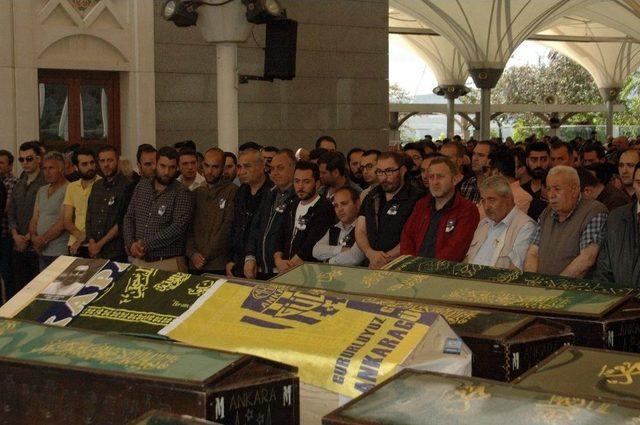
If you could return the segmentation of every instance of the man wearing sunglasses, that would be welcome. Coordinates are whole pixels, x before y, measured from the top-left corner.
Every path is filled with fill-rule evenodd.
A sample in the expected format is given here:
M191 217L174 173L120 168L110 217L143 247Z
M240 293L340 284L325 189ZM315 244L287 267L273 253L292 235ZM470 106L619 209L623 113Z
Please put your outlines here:
M39 258L31 243L31 236L29 232L29 222L33 214L36 196L40 187L44 186L46 182L40 168L42 151L38 141L30 141L22 144L19 149L18 160L23 171L13 189L10 202L9 221L9 227L14 245L12 256L12 265L14 276L13 285L9 285L5 288L7 300L12 297L39 273Z

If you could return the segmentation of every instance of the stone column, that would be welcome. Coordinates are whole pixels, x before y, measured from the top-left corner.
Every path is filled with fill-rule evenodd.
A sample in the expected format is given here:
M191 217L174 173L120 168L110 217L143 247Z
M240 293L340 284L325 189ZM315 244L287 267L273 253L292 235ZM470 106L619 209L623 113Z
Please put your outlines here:
M609 136L613 136L613 106L618 100L618 96L620 92L621 88L617 87L611 88L599 88L600 93L602 97L605 102L607 109L606 124L605 139Z
M447 100L447 118L446 137L451 138L454 136L455 114L455 99L468 93L469 89L463 85L440 85L433 89L434 94L445 97Z
M470 69L470 74L473 79L475 84L481 91L481 106L480 129L480 140L488 140L490 137L490 118L491 114L490 107L491 101L490 99L491 91L496 85L504 69L487 68L481 69Z

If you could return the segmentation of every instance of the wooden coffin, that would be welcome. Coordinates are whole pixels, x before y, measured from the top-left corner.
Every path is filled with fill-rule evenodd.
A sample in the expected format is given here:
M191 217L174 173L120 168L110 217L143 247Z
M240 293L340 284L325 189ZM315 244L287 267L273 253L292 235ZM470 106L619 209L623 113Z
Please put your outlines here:
M134 420L127 425L219 425L221 424L186 415L177 415L159 411L152 411L139 418Z
M520 387L546 391L555 390L579 397L589 397L640 409L640 357L627 353L580 347L563 347L513 383Z
M472 376L507 382L517 377L564 345L573 343L574 337L569 327L554 321L516 313L419 303L407 301L368 297L344 292L345 299L360 300L371 303L384 303L385 308L391 310L395 308L412 311L437 313L444 317L454 331L472 351Z
M369 390L403 368L410 368L466 375L471 375L471 352L440 315L423 309L407 309L389 302L370 297L366 300L320 290L313 290L269 283L260 283L237 279L220 279L197 303L177 320L160 333L173 339L189 344L227 351L239 351L297 366L301 387L301 424L319 425L324 416L349 400Z
M2 391L0 397L0 424L124 424L153 409L192 416L230 425L250 416L274 423L299 424L299 385L294 368L255 357L189 347L176 344L47 326L14 320L1 320L0 325L0 378Z
M486 380L410 370L405 370L369 392L347 404L324 418L323 425L388 425L422 425L463 424L485 425L506 424L564 424L632 424L640 414L640 410L622 405L586 398L572 397L556 392L547 393Z
M613 288L605 286L601 282L593 280L535 273L518 270L509 270L486 266L464 263L459 263L431 258L419 257L404 255L387 264L383 269L417 273L486 281L498 283L506 283L537 287L582 291L591 291L621 295L625 295L635 291L631 288Z
M285 284L313 288L320 288L363 295L408 300L416 302L514 312L552 319L570 327L575 336L575 345L613 349L620 351L640 352L640 314L639 301L631 294L621 295L584 291L577 291L512 284L508 284L414 273L308 263L276 277L272 281Z

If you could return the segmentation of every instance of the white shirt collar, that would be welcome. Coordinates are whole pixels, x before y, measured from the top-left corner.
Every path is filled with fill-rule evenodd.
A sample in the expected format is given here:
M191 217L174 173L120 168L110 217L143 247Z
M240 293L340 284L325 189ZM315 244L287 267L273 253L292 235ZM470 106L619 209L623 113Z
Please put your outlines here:
M514 208L498 223L496 223L492 220L488 218L489 222L492 227L495 227L501 224L504 224L507 228L510 225L514 218L517 213L518 208L515 205Z

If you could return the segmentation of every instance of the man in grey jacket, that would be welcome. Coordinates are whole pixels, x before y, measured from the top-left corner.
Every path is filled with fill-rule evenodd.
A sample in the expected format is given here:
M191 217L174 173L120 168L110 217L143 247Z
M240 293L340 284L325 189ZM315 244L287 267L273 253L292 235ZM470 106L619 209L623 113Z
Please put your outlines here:
M596 279L612 287L640 287L640 201L636 201L611 211L608 219L606 231L597 262ZM635 166L633 177L633 187L637 198L640 199L640 163Z

